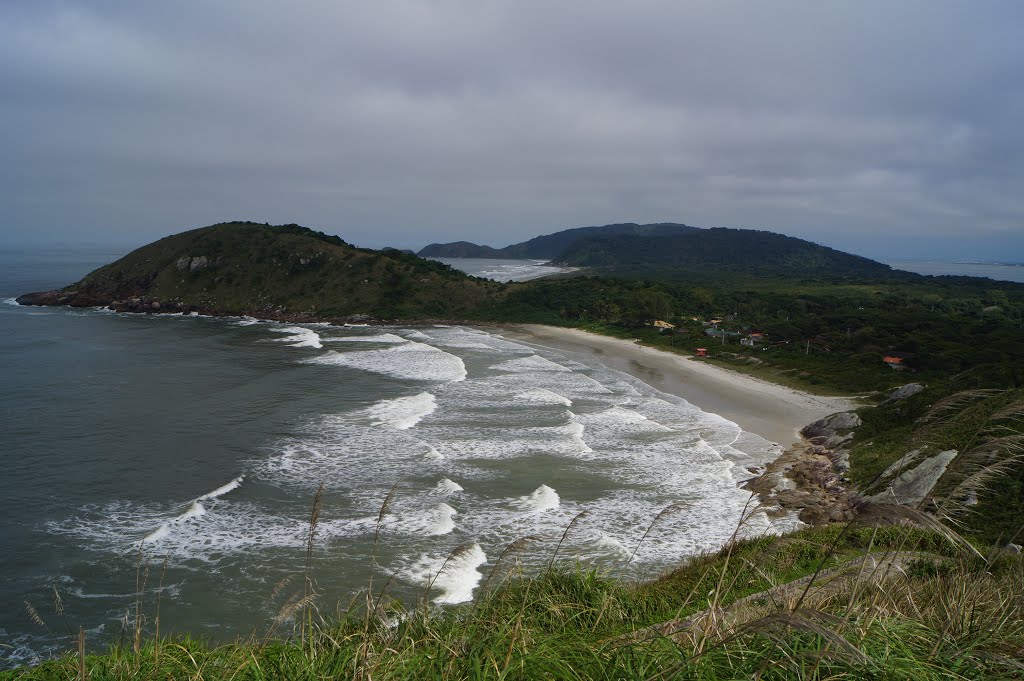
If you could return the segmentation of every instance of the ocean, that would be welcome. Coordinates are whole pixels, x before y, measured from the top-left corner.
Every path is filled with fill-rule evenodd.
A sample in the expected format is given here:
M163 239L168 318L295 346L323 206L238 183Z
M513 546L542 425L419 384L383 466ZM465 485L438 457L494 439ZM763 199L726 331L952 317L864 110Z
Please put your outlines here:
M751 475L746 469L775 457L778 448L727 420L586 357L506 338L492 330L444 326L393 328L272 323L246 318L119 314L101 310L19 307L12 302L16 294L64 285L123 253L95 248L0 253L0 366L4 388L0 397L0 575L0 667L33 663L71 648L81 626L91 651L129 639L138 610L151 633L158 613L161 633L187 632L216 641L267 631L302 585L313 497L323 484L320 518L313 541L312 566L321 613L344 609L369 581L410 603L422 598L438 607L472 600L510 542L529 535L538 539L497 566L497 574L517 562L528 572L546 566L571 520L586 510L558 548L558 561L628 578L648 577L696 552L718 548L733 534L749 497L737 484ZM743 534L786 530L755 512ZM520 273L539 264L519 262ZM674 504L653 528L655 516Z
M895 269L931 276L960 276L983 277L999 281L1006 281L1024 283L1024 264L1003 263L957 262L939 261L902 260L884 262Z

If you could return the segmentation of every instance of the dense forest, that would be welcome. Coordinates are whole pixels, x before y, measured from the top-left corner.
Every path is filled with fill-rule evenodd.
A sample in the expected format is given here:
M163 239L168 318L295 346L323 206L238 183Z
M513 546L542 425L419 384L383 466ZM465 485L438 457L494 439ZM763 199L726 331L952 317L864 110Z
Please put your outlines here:
M443 244L437 243L431 244L422 249L418 254L423 257L506 258L511 259L556 259L562 256L568 249L581 240L598 237L631 236L636 237L669 236L699 231L699 228L673 223L638 224L634 223L619 223L609 225L574 228L532 238L526 241L501 248L478 245L464 241Z

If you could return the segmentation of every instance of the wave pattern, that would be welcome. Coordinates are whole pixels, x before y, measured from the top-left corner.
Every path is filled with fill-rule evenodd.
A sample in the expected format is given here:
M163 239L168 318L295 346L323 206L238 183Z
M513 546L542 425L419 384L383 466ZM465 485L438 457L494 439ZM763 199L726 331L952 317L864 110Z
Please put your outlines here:
M732 535L750 495L737 487L747 464L765 462L778 453L765 441L742 431L734 424L586 358L539 349L480 331L455 327L392 330L268 325L255 331L304 351L292 361L338 374L339 394L359 381L372 381L357 397L346 393L348 409L311 416L249 461L244 475L196 498L147 503L123 501L86 509L48 528L124 555L143 544L166 555L173 564L205 564L215 569L303 548L309 532L306 501L321 482L328 491L316 539L341 574L368 564L376 536L389 547L380 558L386 572L410 588L427 589L437 604L469 600L487 562L513 540L529 535L549 540L523 556L525 565L544 565L571 519L585 509L589 513L566 537L560 556L605 564L610 570L644 572L671 564L694 552L717 548ZM772 530L767 517L754 515L740 534L755 534ZM652 520L670 504L674 509L651 528Z

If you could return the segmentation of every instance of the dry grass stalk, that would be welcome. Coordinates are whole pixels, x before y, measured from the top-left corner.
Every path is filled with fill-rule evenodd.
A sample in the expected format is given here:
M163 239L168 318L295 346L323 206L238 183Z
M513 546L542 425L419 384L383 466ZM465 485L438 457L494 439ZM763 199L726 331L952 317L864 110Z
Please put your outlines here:
M918 418L918 423L924 424L944 422L967 407L972 403L1005 392L998 389L978 389L974 390L967 390L955 393L940 400L930 407L927 412Z
M485 578L481 587L481 591L485 591L492 578L507 556L515 554L522 550L529 544L540 540L539 536L529 535L517 539L507 544L499 555L491 569ZM476 606L479 601L473 605L475 611Z
M34 606L27 600L24 601L25 609L31 620L37 625L48 629L47 625Z
M475 542L466 542L456 547L446 558L441 567L428 583L424 592L424 600L428 599L430 591L438 577L447 569L451 562L457 560L471 552L475 546Z
M973 545L953 530L932 516L918 509L897 504L867 502L862 506L858 522L869 524L875 522L886 524L897 524L901 522L931 530L939 534L960 550L980 558L984 558Z
M307 605L311 604L316 595L315 585L313 584L312 569L312 557L316 533L321 513L324 484L322 480L313 498L310 516L306 550L303 591L303 596L297 604L298 609L306 609ZM300 631L301 641L305 644L307 636L311 634L312 624L311 611L306 610L307 617L303 618Z
M78 677L79 681L84 681L87 679L85 655L85 629L80 627L78 637L78 643L77 647L78 657Z
M686 505L682 502L676 501L671 503L659 512L646 529L637 545L624 565L628 566L632 561L648 536L655 526L665 517L680 510Z
M553 552L548 564L547 569L548 573L552 570L555 560L562 545L570 532L578 522L589 514L590 510L583 510L574 516L565 529L560 538Z

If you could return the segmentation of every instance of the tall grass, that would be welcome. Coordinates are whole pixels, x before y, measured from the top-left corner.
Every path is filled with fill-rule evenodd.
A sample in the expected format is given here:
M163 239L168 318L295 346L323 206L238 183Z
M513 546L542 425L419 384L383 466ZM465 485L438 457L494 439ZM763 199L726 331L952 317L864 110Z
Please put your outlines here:
M834 526L805 530L783 537L734 538L719 552L697 556L675 570L643 583L626 583L553 558L537 576L491 579L499 568L537 538L513 541L495 563L471 605L438 608L429 604L429 585L420 601L408 607L386 597L387 586L373 590L336 616L326 618L307 604L317 595L311 557L319 514L319 491L312 511L302 588L288 599L266 635L217 646L187 638L144 633L106 651L86 651L83 637L69 637L69 655L35 667L0 673L0 679L455 679L861 679L1024 679L1024 566L1019 556L1000 551L981 552L946 527L912 527L913 512L892 519L880 511L872 517L901 523ZM145 604L140 597L134 622L145 621ZM274 588L273 598L288 588L285 580ZM561 538L584 519L578 516ZM394 497L389 492L380 519Z

